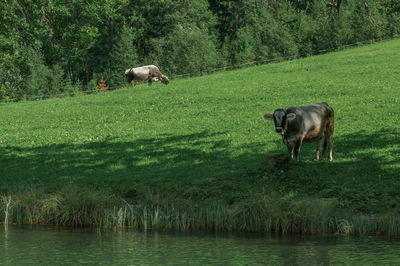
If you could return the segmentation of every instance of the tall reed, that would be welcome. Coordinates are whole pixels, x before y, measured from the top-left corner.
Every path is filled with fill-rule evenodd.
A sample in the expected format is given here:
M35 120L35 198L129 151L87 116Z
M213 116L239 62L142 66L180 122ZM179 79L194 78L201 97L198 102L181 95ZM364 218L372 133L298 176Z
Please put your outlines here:
M4 211L4 224L8 224L9 223L9 219L11 208L10 209L11 205L12 199L11 201L11 196L2 195L1 197L1 201L3 206L2 207Z
M88 191L75 187L62 189L58 194L47 194L40 191L32 191L10 195L0 195L0 219L5 224L49 224L80 227L96 227L100 229L117 229L132 228L187 231L192 230L273 232L284 234L297 233L310 235L317 234L338 234L355 235L386 234L391 236L400 234L400 215L392 214L379 216L357 215L339 215L331 203L312 200L298 202L290 198L282 199L268 197L264 195L236 204L229 205L219 202L202 206L196 206L188 204L157 203L133 204L115 196L111 193L102 191Z

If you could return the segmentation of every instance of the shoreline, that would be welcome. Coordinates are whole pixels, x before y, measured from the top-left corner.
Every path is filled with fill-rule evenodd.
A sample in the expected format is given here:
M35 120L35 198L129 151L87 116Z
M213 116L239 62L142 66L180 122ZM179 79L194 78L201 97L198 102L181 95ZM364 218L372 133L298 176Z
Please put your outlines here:
M285 210L279 209L271 212L271 206L263 208L267 201L250 204L246 202L240 202L232 205L215 202L211 205L196 206L187 201L184 205L177 203L142 204L129 202L114 194L97 191L72 191L76 195L72 195L65 190L54 194L37 193L30 191L26 193L4 194L0 196L0 220L2 224L32 225L36 224L104 229L129 229L191 231L278 233L284 235L290 234L315 235L347 235L358 236L377 235L396 236L400 235L400 215L392 214L371 215L351 213L351 209L344 211L342 215L338 214L342 210L316 204L316 200L306 201L299 205L294 203ZM280 208L278 203L273 208Z

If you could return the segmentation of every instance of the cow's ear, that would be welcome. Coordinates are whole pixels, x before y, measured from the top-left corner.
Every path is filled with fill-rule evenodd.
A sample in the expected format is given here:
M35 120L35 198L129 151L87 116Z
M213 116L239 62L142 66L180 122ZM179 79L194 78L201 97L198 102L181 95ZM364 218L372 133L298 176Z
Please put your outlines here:
M266 120L273 120L273 115L271 114L265 114L264 117Z
M290 113L286 115L286 118L288 121L296 119L296 114L294 113Z

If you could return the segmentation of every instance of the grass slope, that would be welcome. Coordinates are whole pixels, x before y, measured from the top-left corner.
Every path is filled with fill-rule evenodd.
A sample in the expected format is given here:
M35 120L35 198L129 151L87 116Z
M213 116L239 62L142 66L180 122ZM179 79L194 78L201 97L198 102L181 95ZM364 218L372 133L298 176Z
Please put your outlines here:
M303 59L212 74L207 76L173 80L168 86L158 83L149 88L146 84L101 94L41 101L0 104L0 190L4 195L39 191L52 195L69 187L87 191L94 190L120 196L129 202L146 202L163 206L199 206L219 205L234 209L238 206L248 206L249 210L278 211L300 203L312 208L317 205L321 208L367 214L398 213L400 207L400 39ZM287 152L271 122L263 119L263 114L281 107L327 101L335 109L334 162L328 162L325 155L320 162L312 162L315 144L303 144L299 162L291 163L280 162L270 155Z

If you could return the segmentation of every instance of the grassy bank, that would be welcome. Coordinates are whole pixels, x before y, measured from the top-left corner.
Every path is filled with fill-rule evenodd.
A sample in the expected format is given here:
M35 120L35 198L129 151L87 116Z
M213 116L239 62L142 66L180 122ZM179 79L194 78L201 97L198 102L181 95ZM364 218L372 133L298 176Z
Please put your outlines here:
M399 234L400 186L400 53L400 39L324 55L275 64L217 73L204 77L174 80L167 86L158 83L149 88L145 84L112 92L80 97L5 104L0 105L0 161L1 221L17 223L50 223L66 225L91 225L100 227L127 226L154 228L199 229L295 232L369 232ZM273 130L273 123L263 120L263 114L284 106L308 104L327 101L335 109L334 161L330 163L324 157L319 163L312 162L315 144L303 144L299 163L288 163L280 154L286 152L286 148Z

